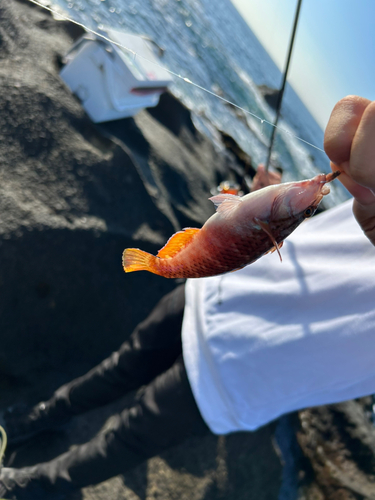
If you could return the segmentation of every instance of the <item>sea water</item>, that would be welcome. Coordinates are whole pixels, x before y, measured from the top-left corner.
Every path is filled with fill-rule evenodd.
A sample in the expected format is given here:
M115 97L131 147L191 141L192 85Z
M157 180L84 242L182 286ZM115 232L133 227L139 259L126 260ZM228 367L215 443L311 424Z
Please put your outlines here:
M233 107L181 79L175 78L171 91L191 109L196 126L213 140L218 148L222 147L218 130L222 130L232 136L251 157L254 165L266 161L272 127L266 122L273 122L275 113L263 99L257 85L265 84L273 88L280 88L282 80L281 73L249 27L229 0L84 0L54 0L54 4L63 9L67 15L93 29L104 26L149 36L165 50L162 62L168 69L219 95L256 115L259 119ZM323 148L323 132L290 85L287 84L272 159L283 168L285 181L311 177L317 173L330 171L328 159L324 153L296 139L293 135L300 137L318 147ZM335 205L349 196L339 183L334 183L331 196L325 198L326 206Z

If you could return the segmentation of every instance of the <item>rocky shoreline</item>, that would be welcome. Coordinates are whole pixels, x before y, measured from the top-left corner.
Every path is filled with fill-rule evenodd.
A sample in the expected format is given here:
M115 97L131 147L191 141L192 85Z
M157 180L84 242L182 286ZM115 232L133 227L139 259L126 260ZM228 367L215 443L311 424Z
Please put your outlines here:
M172 94L165 94L157 108L143 111L133 118L94 126L60 79L58 73L62 57L80 31L74 25L56 21L45 11L26 1L0 0L0 7L0 322L0 409L18 402L34 403L46 397L60 384L83 373L120 345L161 296L177 284L146 273L125 276L121 268L121 254L124 247L137 245L151 252L157 251L171 234L182 227L202 225L214 209L208 198L211 189L225 179L240 181L243 174L251 175L253 166L230 137L222 135L223 147L219 150L195 128L189 111ZM252 433L241 433L227 437L192 440L124 475L83 491L74 497L88 500L143 499L235 500L248 499L345 499L375 498L372 467L375 459L374 430L368 418L369 399L301 412ZM65 433L49 436L7 453L7 464L19 466L47 460L77 443L84 442L100 430L113 411L132 402L131 394L123 401L76 419Z

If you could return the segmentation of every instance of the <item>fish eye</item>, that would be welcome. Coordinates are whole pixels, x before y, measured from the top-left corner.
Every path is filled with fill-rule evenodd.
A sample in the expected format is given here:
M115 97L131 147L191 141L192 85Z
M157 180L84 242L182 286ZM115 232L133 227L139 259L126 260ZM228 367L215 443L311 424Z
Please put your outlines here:
M313 206L309 206L311 207L306 208L303 214L304 217L307 218L311 217L314 214L315 210Z

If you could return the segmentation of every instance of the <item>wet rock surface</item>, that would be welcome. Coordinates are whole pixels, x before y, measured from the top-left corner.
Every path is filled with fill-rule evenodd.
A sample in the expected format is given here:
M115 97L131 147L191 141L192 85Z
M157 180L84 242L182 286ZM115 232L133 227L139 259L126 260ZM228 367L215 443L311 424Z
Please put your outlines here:
M375 499L375 429L371 419L371 397L358 400L303 411L299 413L300 428L297 432L297 440L300 445L305 463L304 474L301 475L301 498L307 498L347 500Z
M0 0L0 323L0 410L14 403L34 403L48 397L62 383L84 373L120 345L163 295L177 284L147 273L124 274L121 267L121 255L124 248L134 245L155 253L175 231L186 226L199 227L214 211L208 199L212 188L241 170L241 152L217 148L195 128L189 111L170 94L163 96L158 108L143 111L134 118L94 126L58 76L60 61L80 30L65 22L57 22L46 12L27 2ZM125 474L77 493L72 499L100 500L177 499L201 500L228 499L344 499L375 498L373 477L374 453L374 431L368 419L368 400L300 412L254 432L191 440ZM51 459L76 444L85 442L107 425L111 415L132 404L135 395L131 394L120 401L78 417L62 432L49 434L7 452L6 463L17 467Z
M277 108L280 95L280 90L278 89L271 88L266 85L259 85L258 88L261 94L267 103L270 107L276 110Z

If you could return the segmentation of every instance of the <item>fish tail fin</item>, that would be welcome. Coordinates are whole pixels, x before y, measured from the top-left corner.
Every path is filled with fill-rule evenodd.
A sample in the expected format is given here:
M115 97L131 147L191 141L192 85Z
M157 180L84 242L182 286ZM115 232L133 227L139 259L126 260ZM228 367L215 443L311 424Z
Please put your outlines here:
M155 265L156 257L146 252L139 249L129 248L124 250L123 254L122 259L123 268L126 273L143 270L158 274Z

